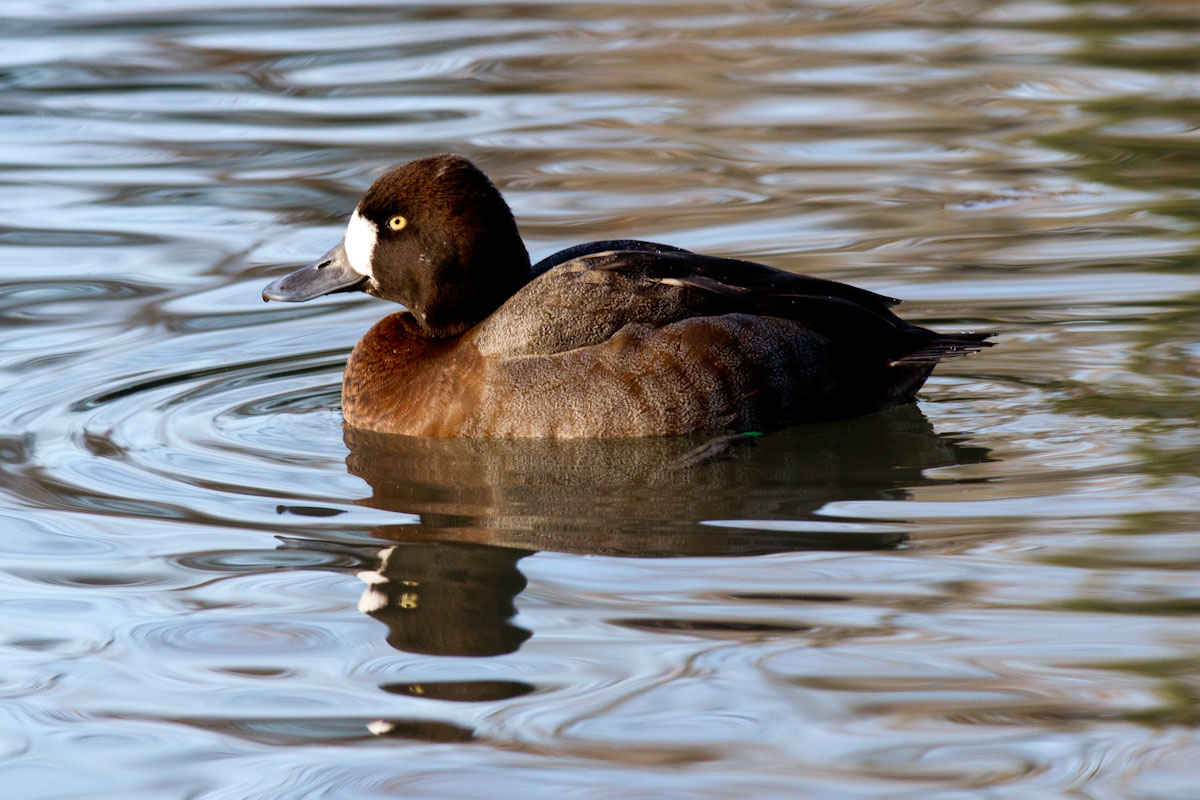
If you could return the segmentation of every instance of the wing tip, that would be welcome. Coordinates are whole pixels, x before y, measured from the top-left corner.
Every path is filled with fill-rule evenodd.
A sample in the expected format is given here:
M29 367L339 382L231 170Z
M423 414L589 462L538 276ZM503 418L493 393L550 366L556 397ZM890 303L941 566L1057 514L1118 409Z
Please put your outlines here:
M967 356L997 344L987 340L996 335L996 332L984 332L966 331L952 334L939 334L937 338L914 351L892 360L889 365L924 364L935 364L945 360Z

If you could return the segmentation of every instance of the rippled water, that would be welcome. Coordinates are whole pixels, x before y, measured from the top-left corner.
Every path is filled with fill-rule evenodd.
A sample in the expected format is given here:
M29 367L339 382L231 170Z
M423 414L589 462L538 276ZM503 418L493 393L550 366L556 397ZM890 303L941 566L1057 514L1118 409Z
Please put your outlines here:
M8 0L0 11L0 360L0 777L6 798L464 797L1193 798L1200 796L1200 403L1200 6L1186 2L455 3L297 6L277 0ZM854 421L771 433L710 462L687 455L701 440L626 442L390 442L341 430L339 376L350 347L388 304L345 294L302 306L262 305L261 285L331 246L361 190L388 165L443 150L472 156L506 192L535 258L582 240L637 236L840 279L906 298L905 317L941 329L998 329L1001 346L939 369L916 405Z

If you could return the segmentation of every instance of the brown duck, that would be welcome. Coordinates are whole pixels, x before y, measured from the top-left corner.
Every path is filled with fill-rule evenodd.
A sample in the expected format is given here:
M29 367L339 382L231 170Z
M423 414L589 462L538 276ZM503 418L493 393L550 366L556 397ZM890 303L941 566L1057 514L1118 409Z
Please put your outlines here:
M402 304L407 310L390 315L372 327L353 350L345 370L341 406L348 425L377 432L436 437L632 437L674 435L700 431L747 431L864 414L911 401L938 361L991 346L983 333L942 334L904 322L888 309L900 301L841 283L790 273L752 262L697 254L671 246L633 240L591 242L563 250L532 266L509 208L490 180L464 157L443 154L406 163L376 180L356 207L343 240L320 260L271 283L263 291L264 300L303 301L329 293L357 290Z

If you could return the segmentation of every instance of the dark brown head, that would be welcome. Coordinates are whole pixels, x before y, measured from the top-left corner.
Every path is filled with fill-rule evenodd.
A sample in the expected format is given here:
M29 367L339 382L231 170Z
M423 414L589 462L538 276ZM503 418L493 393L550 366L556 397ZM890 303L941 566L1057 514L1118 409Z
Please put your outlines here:
M367 191L353 213L342 242L317 262L270 284L263 292L264 299L302 301L331 292L358 290L407 306L426 335L439 338L458 334L481 321L531 279L530 262L509 208L491 181L467 159L453 155L440 155L411 161L384 174Z

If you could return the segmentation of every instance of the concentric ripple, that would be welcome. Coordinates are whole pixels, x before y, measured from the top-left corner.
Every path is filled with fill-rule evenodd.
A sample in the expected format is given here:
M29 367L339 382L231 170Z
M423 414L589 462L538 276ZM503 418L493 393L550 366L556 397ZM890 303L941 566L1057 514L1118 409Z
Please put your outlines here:
M84 394L59 390L52 403L28 410L24 416L56 420L59 435L35 436L34 445L25 457L24 473L54 493L53 506L66 510L96 507L98 497L135 498L151 517L164 513L173 518L269 519L275 516L273 497L329 499L329 472L342 462L340 423L337 412L345 350L326 350L171 371L157 368L138 379L117 378L126 371L112 362L100 365L113 376L92 384ZM163 512L165 508L176 507L181 496L188 496L187 511ZM148 345L132 354L140 360L162 346Z

